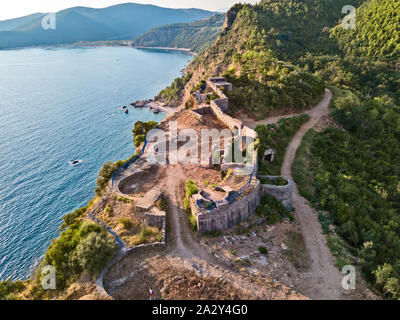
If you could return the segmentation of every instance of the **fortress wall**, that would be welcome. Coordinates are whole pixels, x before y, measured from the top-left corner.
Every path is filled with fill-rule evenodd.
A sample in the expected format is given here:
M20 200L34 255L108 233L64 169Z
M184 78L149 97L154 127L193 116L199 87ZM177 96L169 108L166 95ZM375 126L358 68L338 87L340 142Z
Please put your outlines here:
M225 230L229 229L248 218L249 216L253 215L261 200L262 194L262 188L260 183L258 180L256 184L247 195L231 204L227 203L220 206L212 210L203 212L197 215L197 223L199 232L202 233L218 230Z
M191 110L189 110L189 113L195 117L199 122L199 123L203 123L203 116L200 114Z
M157 214L149 213L145 213L145 218L148 225L152 227L162 228L163 224L164 226L166 222L166 217L165 213L163 214Z
M272 196L276 199L281 202L288 211L292 211L292 205L293 185L293 181L288 179L286 179L288 183L287 185L283 186L269 185L265 185L267 184L262 185L263 193L263 195L268 194ZM279 178L278 176L260 176L260 178L267 178L273 180L275 180Z
M193 112L198 113L200 115L205 115L211 113L212 113L211 107L207 105L208 106L204 106L193 110Z
M242 123L240 120L236 119L233 118L228 115L226 115L216 102L217 100L213 100L209 103L215 116L222 122L232 131L234 131L235 127L239 129L239 131L242 127Z
M122 260L127 256L134 253L143 252L151 248L157 248L166 246L166 224L165 219L162 226L162 233L163 237L161 242L146 244L136 246L128 249L117 254L106 266L101 272L99 276L96 281L96 288L98 293L101 298L106 299L114 299L105 289L103 280L106 275L111 268Z

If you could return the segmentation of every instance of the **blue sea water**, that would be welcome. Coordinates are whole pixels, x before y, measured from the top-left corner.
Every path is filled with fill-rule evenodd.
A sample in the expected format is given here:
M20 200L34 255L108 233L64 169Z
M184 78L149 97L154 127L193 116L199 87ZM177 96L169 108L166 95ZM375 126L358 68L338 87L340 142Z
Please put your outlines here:
M0 51L0 279L26 279L34 266L44 254L51 240L59 236L58 228L65 214L86 204L93 197L97 174L103 163L128 158L134 151L131 131L135 121L161 121L165 114L155 115L147 109L129 109L129 115L123 112L120 107L139 99L151 98L180 74L180 70L191 60L191 56L180 52L123 48L76 48L38 49L29 49ZM69 161L79 159L83 162L73 167Z

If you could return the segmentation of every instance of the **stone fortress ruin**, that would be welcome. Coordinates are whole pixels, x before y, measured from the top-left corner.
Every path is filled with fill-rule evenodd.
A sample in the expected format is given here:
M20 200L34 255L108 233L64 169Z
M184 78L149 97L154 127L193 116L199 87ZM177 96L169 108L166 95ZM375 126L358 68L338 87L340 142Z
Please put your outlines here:
M251 148L246 144L247 138L257 139L256 131L244 125L241 121L226 114L229 108L229 100L225 93L232 90L232 84L227 82L224 77L213 77L206 81L201 91L195 91L194 96L199 103L192 109L184 108L169 116L161 122L159 129L163 130L167 139L177 144L178 148L185 144L177 141L177 137L171 135L171 127L176 124L178 132L187 129L192 129L199 132L203 129L229 130L232 134L231 143L243 144L244 149L251 150L250 157L243 163L237 163L229 158L222 144L212 145L208 163L182 165L182 169L198 186L199 191L188 199L191 213L196 218L198 231L202 233L229 229L247 218L254 213L264 195L270 194L283 203L286 209L291 210L291 202L293 183L287 179L287 185L281 186L270 184L262 184L258 177L258 156L253 144ZM112 189L114 193L132 200L139 209L145 212L146 220L152 225L165 225L165 212L161 211L154 205L162 196L163 188L168 188L165 178L167 170L175 170L169 167L172 163L170 146L161 152L160 141L152 141L148 140L145 144L141 157L118 173L112 183ZM166 153L166 163L149 160L155 151ZM214 93L218 98L210 100L208 104L204 102L205 98L205 91ZM273 162L275 152L270 149L264 156L265 161ZM213 164L212 159L216 154L221 159L218 165ZM276 177L266 177L273 181Z

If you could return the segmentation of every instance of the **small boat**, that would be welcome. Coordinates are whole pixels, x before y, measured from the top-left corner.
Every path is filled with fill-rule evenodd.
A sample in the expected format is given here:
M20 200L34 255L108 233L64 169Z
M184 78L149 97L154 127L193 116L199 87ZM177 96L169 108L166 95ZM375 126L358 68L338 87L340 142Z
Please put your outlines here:
M158 114L160 111L158 108L157 109L153 109L153 113L156 114Z
M71 160L70 163L72 166L75 166L83 162L82 160Z

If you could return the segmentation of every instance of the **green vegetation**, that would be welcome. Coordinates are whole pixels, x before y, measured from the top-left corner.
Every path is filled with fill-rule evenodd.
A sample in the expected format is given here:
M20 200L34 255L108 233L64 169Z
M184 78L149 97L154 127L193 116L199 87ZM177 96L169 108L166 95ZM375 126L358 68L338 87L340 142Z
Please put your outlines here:
M75 223L81 221L82 216L87 212L87 207L83 207L79 209L78 209L71 213L66 214L63 218L63 222L59 228L60 231L63 231L70 226Z
M123 196L119 196L118 199L118 201L125 203L132 203L133 200L127 198Z
M175 79L172 84L161 91L155 98L155 100L163 101L164 102L173 105L177 106L181 100L183 96L182 97L182 92L184 88L189 81L193 74L189 73L188 74L182 77L178 78Z
M398 64L400 57L400 31L399 27L400 15L400 2L396 1L370 0L356 10L356 29L350 30L345 29L340 25L332 29L331 36L337 40L340 47L346 54L357 56L363 56L373 58L377 60L393 62Z
M157 204L156 204L159 209L165 212L168 212L169 204L167 197L164 196L164 195L158 200Z
M188 179L185 184L185 192L186 196L184 200L184 207L188 214L188 218L189 222L190 225L193 230L197 230L197 219L195 215L191 212L190 207L190 197L199 192L199 190L196 184L193 180L189 179Z
M294 218L292 214L283 207L282 203L277 200L273 197L267 194L268 195L263 196L258 207L257 206L256 212L257 216L266 217L269 224L274 224L279 221L282 222L285 217L288 217L292 221Z
M225 14L217 14L207 19L188 23L170 24L153 29L134 40L134 46L153 47L187 48L197 52L202 52L205 50L214 42L221 31L225 18Z
M185 210L189 211L190 207L189 205L189 201L190 197L199 192L199 190L196 184L193 180L189 179L188 179L185 184L185 192L186 196L184 200L184 204Z
M0 300L16 300L17 298L16 294L17 294L24 289L25 289L25 283L22 281L15 281L7 280L5 281L1 281L0 284Z
M139 149L140 145L146 141L147 135L150 131L156 128L157 128L158 124L157 122L151 121L147 122L137 121L134 126L134 129L132 130L133 136L134 146Z
M96 191L95 189L97 195L100 195L101 193L107 185L111 178L113 174L118 168L118 166L114 163L110 162L106 162L100 170L99 173L97 180L97 186Z
M125 229L128 230L132 228L133 224L131 219L127 217L122 217L118 219L118 222L122 224Z
M271 51L264 51L248 50L241 55L235 55L233 61L234 65L240 66L240 73L236 72L233 66L223 75L234 85L233 91L226 93L230 99L230 110L235 111L244 111L251 114L257 119L263 119L278 109L293 110L293 112L300 112L306 110L315 99L323 94L324 88L323 84L315 77L304 71L300 68L287 62L280 61L274 57Z
M68 229L61 233L60 237L54 240L47 251L41 265L51 265L56 268L57 288L61 290L78 278L81 273L85 272L95 276L105 265L114 254L116 250L114 239L98 226L89 222L76 222L68 227ZM36 276L39 280L41 276L39 272Z
M149 227L146 223L142 223L140 227L140 231L138 235L135 238L133 245L139 245L154 242L155 240L160 241L162 240L162 233L158 229L153 227Z
M262 246L261 245L258 249L261 254L267 255L268 253L268 249L266 247Z
M347 243L353 253L361 258L361 268L367 279L373 282L377 280L376 271L386 264L393 268L393 276L399 280L400 264L400 222L399 218L400 202L400 108L390 100L378 99L363 101L347 97L335 99L334 119L346 130L344 131L330 126L321 133L310 131L299 150L294 167L294 176L302 194L308 198L314 205L330 212L336 227L336 231ZM333 238L330 246L335 253L336 243ZM400 292L391 292L386 296L396 297ZM384 290L385 284L377 282L377 287Z
M286 179L282 177L278 177L277 179L261 178L260 179L260 180L262 184L266 184L280 186L284 186L288 184L287 180Z
M286 150L295 133L299 130L302 125L309 120L309 115L301 115L293 118L282 119L276 124L266 126L264 125L257 126L255 130L258 134L258 141L257 145L259 161L259 175L280 175L281 167L282 166ZM275 160L271 163L266 163L263 158L265 151L271 147L275 151Z

